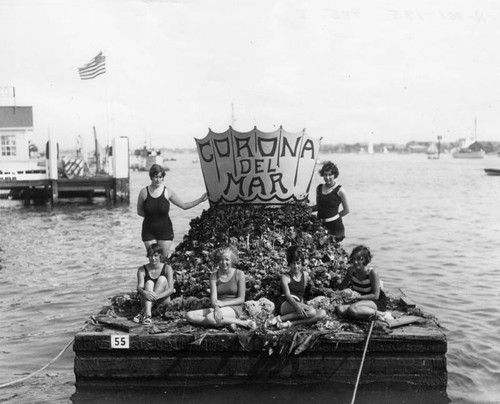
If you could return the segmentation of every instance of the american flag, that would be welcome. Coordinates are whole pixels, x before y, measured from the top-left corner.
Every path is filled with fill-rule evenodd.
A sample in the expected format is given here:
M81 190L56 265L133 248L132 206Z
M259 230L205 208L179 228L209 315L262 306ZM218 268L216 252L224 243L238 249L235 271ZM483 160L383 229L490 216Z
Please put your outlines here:
M101 52L92 59L89 63L82 67L78 68L79 73L81 80L87 80L92 79L100 75L105 73L106 71L105 61L106 57Z

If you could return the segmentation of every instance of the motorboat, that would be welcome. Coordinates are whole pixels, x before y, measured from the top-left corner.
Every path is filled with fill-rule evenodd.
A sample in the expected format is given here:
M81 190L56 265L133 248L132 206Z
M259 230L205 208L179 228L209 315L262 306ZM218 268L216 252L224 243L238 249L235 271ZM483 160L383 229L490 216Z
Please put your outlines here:
M453 158L470 159L480 159L484 158L485 154L486 153L482 150L473 150L469 148L461 148L456 150L451 153Z
M484 171L485 171L487 175L496 176L500 176L500 169L489 168L485 168Z

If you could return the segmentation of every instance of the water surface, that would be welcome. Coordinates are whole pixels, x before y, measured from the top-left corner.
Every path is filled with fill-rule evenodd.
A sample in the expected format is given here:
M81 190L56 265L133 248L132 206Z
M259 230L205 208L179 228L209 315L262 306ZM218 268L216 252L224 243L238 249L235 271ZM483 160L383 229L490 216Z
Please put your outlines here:
M425 310L436 314L446 332L448 340L448 387L446 396L423 392L409 392L405 386L360 386L356 403L500 403L500 346L498 332L500 321L500 177L486 176L482 168L500 168L500 158L488 156L483 160L455 160L445 154L440 160L429 160L421 155L367 155L335 154L320 156L320 160L331 159L338 164L341 174L339 180L348 195L351 212L345 219L347 234L344 246L349 252L357 244L368 244L374 256L373 262L388 288L400 287ZM113 206L97 198L91 205L82 201L64 201L57 207L35 206L24 209L19 201L0 200L0 385L28 375L51 361L82 327L89 316L96 313L114 294L135 289L136 268L146 262L140 235L141 218L136 215L136 199L140 188L149 183L147 173L131 172L131 202L129 206ZM73 368L74 356L71 347L50 367L22 383L0 390L0 402L39 403L127 403L148 401L168 403L227 402L267 403L289 401L313 403L351 402L353 386L265 386L261 388L216 386L200 389L75 389ZM205 187L195 154L177 154L177 161L168 161L167 183L185 201L197 198ZM205 203L191 210L171 209L177 244L187 232L191 220L209 206ZM313 187L322 179L316 174Z

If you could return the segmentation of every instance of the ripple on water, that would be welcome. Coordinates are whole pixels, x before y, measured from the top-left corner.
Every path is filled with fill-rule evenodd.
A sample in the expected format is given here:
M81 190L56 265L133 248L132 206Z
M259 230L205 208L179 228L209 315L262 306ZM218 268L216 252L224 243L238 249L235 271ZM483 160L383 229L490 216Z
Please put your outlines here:
M420 156L389 156L372 159L348 155L335 155L330 158L340 161L341 179L349 198L352 213L345 218L347 237L343 244L349 253L357 244L369 245L374 256L373 264L389 289L400 288L424 310L436 315L444 328L448 341L448 394L454 403L495 403L500 397L498 329L500 310L499 300L500 276L496 263L500 261L500 213L496 205L500 197L500 187L493 186L481 170L470 169L484 163L459 161L444 158L431 164ZM112 208L104 204L83 205L63 202L58 208L34 207L23 209L20 205L0 203L0 316L10 326L1 328L0 380L4 382L39 368L51 360L83 325L88 316L97 312L116 293L135 289L136 268L146 262L144 247L140 239L141 218L136 215L136 195L148 181L147 173L131 173L131 206ZM70 349L45 374L15 388L26 402L67 402L74 392L73 355ZM203 179L197 167L189 162L176 162L168 174L168 184L185 200L195 199L203 187ZM174 245L188 232L190 220L200 214L206 206L201 206L185 211L172 207L175 234ZM325 402L340 402L343 397L332 393ZM278 390L272 389L262 403L276 396ZM29 289L29 300L18 294ZM314 176L312 190L322 180ZM234 396L223 395L219 402L229 399L234 400ZM370 402L371 397L367 395L359 402ZM126 399L142 397L135 393ZM110 399L106 392L99 398ZM475 184L473 193L468 184Z

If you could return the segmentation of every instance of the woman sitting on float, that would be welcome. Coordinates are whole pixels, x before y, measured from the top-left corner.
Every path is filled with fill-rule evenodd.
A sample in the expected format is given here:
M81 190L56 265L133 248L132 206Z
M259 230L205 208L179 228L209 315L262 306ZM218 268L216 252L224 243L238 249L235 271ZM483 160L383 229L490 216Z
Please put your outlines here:
M235 268L238 261L238 256L236 250L230 247L219 249L216 254L216 260L219 268L210 275L210 296L212 308L208 308L190 311L186 313L186 317L189 322L195 325L218 328L228 326L234 331L239 326L252 329L256 329L256 324L252 319L245 320L241 318L243 314L243 304L245 300L246 284L244 272Z
M307 285L310 279L308 273L303 270L302 261L302 253L296 246L292 246L287 249L287 261L289 268L289 272L281 275L282 302L280 306L280 315L266 321L266 327L275 326L280 329L286 328L303 324L312 324L318 322L327 316L326 312L321 309L317 310L310 306L304 303L304 296Z
M359 320L379 320L385 322L387 318L390 318L390 313L380 313L385 312L387 299L385 294L382 289L382 282L374 269L368 266L372 259L372 255L368 247L360 245L354 248L350 256L350 261L352 265L348 268L346 276L339 286L339 289L350 304L344 305L340 305L335 308L336 313L341 317Z
M149 325L152 323L152 310L153 306L162 307L166 305L170 300L170 296L175 292L174 285L173 271L170 265L163 263L164 253L162 248L159 244L155 243L148 247L147 252L149 263L138 268L137 273L137 290L140 297L141 310L133 319L134 322Z

